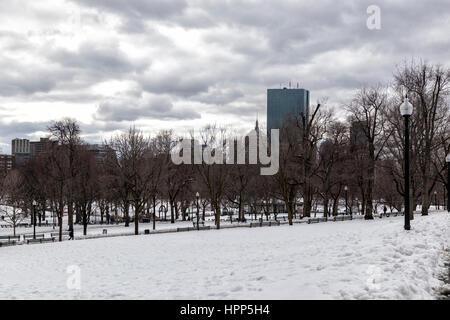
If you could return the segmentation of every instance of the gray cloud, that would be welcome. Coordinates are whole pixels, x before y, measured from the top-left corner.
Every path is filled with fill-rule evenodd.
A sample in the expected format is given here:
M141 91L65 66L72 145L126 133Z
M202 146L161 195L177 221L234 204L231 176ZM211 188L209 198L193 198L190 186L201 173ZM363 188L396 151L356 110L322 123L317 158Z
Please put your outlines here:
M46 131L50 121L40 122L36 122L26 121L24 122L16 121L6 123L4 122L0 122L0 135L2 136L9 135L13 132L20 135L29 135L39 131Z
M184 0L153 0L149 1L145 0L129 0L125 1L119 0L98 0L94 2L90 0L75 0L74 2L82 4L87 6L109 11L123 15L141 19L144 18L166 18L182 12L186 7L188 3Z
M8 109L8 119L14 103L50 102L63 105L78 104L86 105L82 112L90 111L93 121L87 128L87 134L93 137L98 132L114 131L128 125L130 121L165 120L169 128L172 124L168 121L199 119L197 126L202 120L222 115L244 126L258 112L264 118L266 88L299 82L300 86L311 90L312 102L323 96L329 97L330 104L338 105L351 98L352 92L362 85L390 81L396 65L412 57L419 57L429 61L450 65L450 41L447 34L450 29L450 2L446 0L412 1L400 0L396 1L380 0L375 3L381 8L381 30L371 31L366 27L367 7L374 2L369 0L339 1L330 0L308 1L249 1L233 0L225 1L193 0L189 1L139 0L75 0L69 1L79 7L82 27L79 31L65 25L68 15L61 7L57 9L20 5L13 1L5 0L0 16L3 22L0 28L0 69L0 104ZM127 82L123 87L106 86L99 90L96 85L104 83ZM17 17L25 25L22 30L10 17ZM181 109L181 105L197 108Z
M36 68L35 70L31 70L27 69L14 71L5 69L0 73L0 95L5 97L21 94L26 94L24 95L33 94L39 92L48 92L55 87L60 74L48 70L44 70L40 68Z
M159 94L171 94L183 97L189 97L196 94L207 91L209 86L213 83L213 78L205 74L191 74L189 78L180 76L182 74L187 74L181 70L177 70L171 74L163 74L155 78L151 73L149 76L141 78L141 86L147 91Z
M116 43L83 43L75 53L64 49L57 49L50 53L48 57L51 60L60 64L65 67L80 69L97 74L101 73L111 75L131 72L136 68L133 64L127 57L125 53L120 50Z
M168 99L163 97L152 97L138 100L123 99L101 102L94 116L96 120L109 121L133 121L141 119L171 120L192 119L196 119L201 117L199 113L195 111L187 109L176 109Z

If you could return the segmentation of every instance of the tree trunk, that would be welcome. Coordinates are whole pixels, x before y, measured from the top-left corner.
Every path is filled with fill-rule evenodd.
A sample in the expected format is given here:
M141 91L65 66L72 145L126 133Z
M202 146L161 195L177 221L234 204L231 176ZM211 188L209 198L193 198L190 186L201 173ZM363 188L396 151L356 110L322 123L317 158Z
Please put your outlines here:
M171 214L171 223L175 223L175 214L174 201L172 200L170 200Z
M425 172L423 173L422 174L422 183L423 187L422 196L422 207L421 212L422 216L424 216L428 215L430 203L430 198L428 190L429 188L429 181L428 176Z
M324 212L324 216L326 219L327 222L328 220L328 211L329 199L327 195L325 195L323 203Z
M243 212L242 208L242 204L241 197L239 199L238 206L238 210L239 210L238 214L238 218L239 222L243 222L244 220Z
M125 205L125 227L129 227L130 219L129 213L129 209L130 205L128 201L127 201Z
M59 240L61 243L62 239L63 223L62 214L62 210L61 212L58 216L58 220L59 234Z
M73 218L73 204L71 200L69 200L68 205L68 222L69 230L73 230L74 223Z
M135 211L134 219L135 231L135 235L138 235L139 233L139 218L141 207L138 203L139 202L135 201L135 207L134 205Z
M332 208L333 216L337 216L338 214L338 201L339 197L335 199L333 199L333 206Z
M305 189L303 200L303 213L304 217L311 217L312 199L312 195L310 183L308 181L308 184Z
M288 217L289 225L293 225L293 221L294 211L293 204L291 200L289 200L287 204L286 202L286 205L288 213Z
M81 208L82 214L83 231L83 235L86 236L87 234L87 223L88 225L87 217L87 213L85 208L83 208L82 210Z
M106 209L105 206L101 205L100 207L100 211L101 215L100 224L103 224L104 218L104 214Z
M220 205L216 205L215 208L216 206L215 210L216 208L216 228L219 229L220 229Z

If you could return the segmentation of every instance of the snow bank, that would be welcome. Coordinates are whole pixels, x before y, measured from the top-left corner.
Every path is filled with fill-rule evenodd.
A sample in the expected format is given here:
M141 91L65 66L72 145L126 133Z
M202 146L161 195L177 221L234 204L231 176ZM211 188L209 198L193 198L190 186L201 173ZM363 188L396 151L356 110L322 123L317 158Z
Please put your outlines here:
M434 289L442 284L437 278L444 266L440 258L443 248L448 247L450 235L450 215L443 212L424 217L418 216L412 222L412 230L406 233L403 229L403 217L395 217L366 221L362 220L261 228L250 228L111 238L0 248L0 299L69 299L76 298L121 299L125 298L136 299L372 299L434 299ZM80 290L71 285L74 275L66 272L80 270Z

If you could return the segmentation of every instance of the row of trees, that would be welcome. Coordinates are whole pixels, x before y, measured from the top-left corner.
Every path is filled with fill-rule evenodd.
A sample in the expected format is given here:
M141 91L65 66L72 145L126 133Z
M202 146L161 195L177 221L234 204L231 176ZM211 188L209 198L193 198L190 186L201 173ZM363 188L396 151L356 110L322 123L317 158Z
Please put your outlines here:
M284 204L291 224L300 201L304 216L310 216L320 204L326 217L338 213L338 204L347 185L351 211L355 202L361 202L361 210L367 219L372 219L377 206L382 203L393 209L401 210L404 195L403 180L404 129L399 107L407 93L414 107L411 126L411 196L413 209L420 205L423 215L428 214L432 194L440 186L450 187L445 174L445 155L450 152L450 113L449 108L450 70L437 65L413 61L398 68L390 85L361 88L346 106L347 118L341 118L330 108L317 104L308 115L303 114L287 117L280 131L279 171L273 176L260 175L260 164L233 164L205 163L176 165L171 160L171 154L179 151L175 148L181 138L168 129L150 138L132 126L128 132L117 135L105 143L108 147L102 155L95 154L80 138L80 128L75 120L67 119L55 122L48 128L52 142L48 146L47 151L30 160L27 165L10 172L1 183L1 202L9 206L2 210L15 221L19 221L16 207L28 214L35 200L39 219L45 218L46 209L56 213L61 237L63 213L67 210L69 230L76 223L83 224L85 234L93 211L97 209L103 222L105 216L122 214L126 227L133 221L137 235L140 219L145 216L152 218L154 229L157 209L164 203L170 210L170 218L172 223L181 216L185 220L187 209L196 204L196 192L200 194L199 203L203 218L208 207L215 212L216 227L220 228L221 208L233 206L238 209L238 220L244 220L244 212L268 214L278 212L280 203ZM209 124L196 134L190 133L189 138L195 138L215 156L215 147L220 148L234 134L229 130ZM261 139L264 133L257 131Z

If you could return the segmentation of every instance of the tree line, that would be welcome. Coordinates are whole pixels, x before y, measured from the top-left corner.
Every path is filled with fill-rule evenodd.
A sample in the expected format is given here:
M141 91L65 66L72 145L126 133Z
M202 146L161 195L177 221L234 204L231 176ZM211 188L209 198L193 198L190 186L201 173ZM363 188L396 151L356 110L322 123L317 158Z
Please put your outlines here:
M402 211L404 192L404 126L399 108L406 94L414 108L410 126L411 144L411 207L414 211L420 204L421 214L427 216L435 190L442 196L449 188L446 172L445 155L450 152L450 112L449 107L450 69L421 61L412 61L397 67L391 84L368 86L359 89L344 107L345 117L322 102L311 108L309 114L287 116L280 131L279 171L274 175L260 175L260 164L216 164L203 163L175 165L171 160L171 155L182 138L170 130L163 130L151 137L134 127L105 141L104 153L100 156L94 153L82 139L79 125L76 120L69 118L53 122L48 128L50 141L45 151L0 179L1 214L15 226L24 215L29 215L34 202L39 222L49 210L56 215L61 241L63 226L63 214L67 212L69 229L73 229L74 223L83 225L85 235L94 210L99 211L101 223L105 223L105 217L121 213L126 227L133 223L136 235L143 217L151 218L154 229L158 210L163 203L170 211L170 220L173 224L178 218L185 220L187 210L198 203L203 221L207 209L214 211L216 227L220 229L220 216L224 207L237 208L239 221L245 221L245 213L265 215L277 214L282 202L291 225L301 199L303 216L309 217L322 206L325 218L338 214L338 205L346 191L349 201L348 210L352 212L355 202L366 219L371 219L379 204ZM213 147L222 147L226 139L235 135L231 130L215 125L207 125L195 134L187 134L215 152Z

